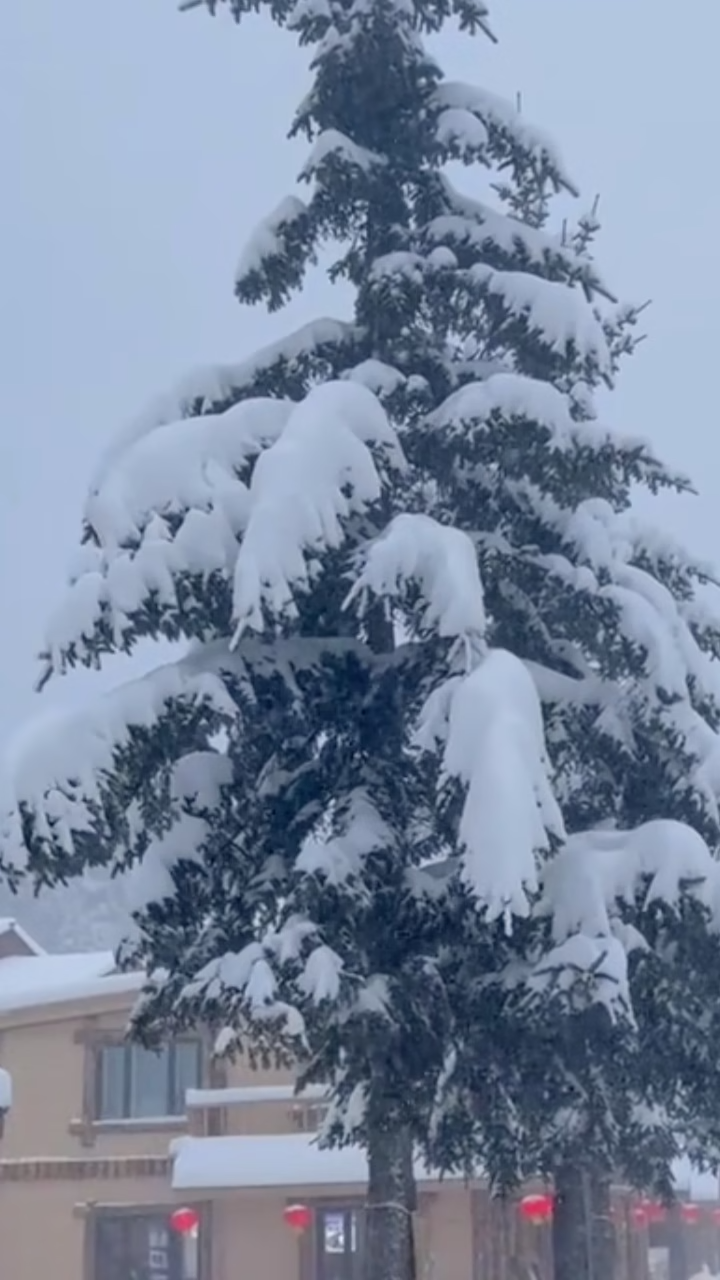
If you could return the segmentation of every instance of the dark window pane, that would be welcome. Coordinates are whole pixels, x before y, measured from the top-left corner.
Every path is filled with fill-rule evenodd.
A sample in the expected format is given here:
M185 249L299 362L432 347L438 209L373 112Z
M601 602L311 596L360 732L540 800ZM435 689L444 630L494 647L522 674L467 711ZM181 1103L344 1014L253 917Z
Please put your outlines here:
M98 1110L100 1119L119 1119L125 1116L126 1049L124 1045L103 1047L99 1055L99 1106Z
M169 1052L166 1047L157 1052L133 1045L130 1051L130 1116L134 1118L157 1118L171 1114L169 1094L170 1077L169 1070Z
M172 1107L172 1114L184 1114L186 1109L185 1102L186 1089L199 1087L201 1083L201 1046L199 1041L177 1041L174 1050L174 1073Z
M194 1280L194 1277L184 1277L181 1240L170 1230L167 1218L132 1214L114 1216L102 1214L95 1223L95 1257L94 1280Z

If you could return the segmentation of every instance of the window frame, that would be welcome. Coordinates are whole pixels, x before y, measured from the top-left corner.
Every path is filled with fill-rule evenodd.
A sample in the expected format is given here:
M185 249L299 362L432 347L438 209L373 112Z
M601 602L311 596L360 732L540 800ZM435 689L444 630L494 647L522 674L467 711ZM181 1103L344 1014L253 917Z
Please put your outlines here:
M90 1115L93 1125L108 1128L134 1126L156 1127L157 1122L180 1125L186 1122L185 1098L178 1095L177 1045L193 1045L196 1054L197 1070L196 1085L186 1087L202 1087L204 1071L204 1045L201 1036L181 1036L162 1046L162 1051L167 1053L167 1067L165 1085L165 1109L156 1115L133 1114L132 1102L133 1088L132 1060L134 1052L151 1052L119 1035L107 1035L92 1045L92 1085L90 1103ZM105 1051L123 1050L122 1081L122 1115L103 1115L103 1056Z

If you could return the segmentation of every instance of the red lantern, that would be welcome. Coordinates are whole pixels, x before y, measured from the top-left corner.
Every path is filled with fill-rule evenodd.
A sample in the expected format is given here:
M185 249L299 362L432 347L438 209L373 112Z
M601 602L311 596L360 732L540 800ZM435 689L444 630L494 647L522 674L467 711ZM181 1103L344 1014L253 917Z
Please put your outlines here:
M198 1212L193 1208L185 1206L173 1211L170 1218L171 1224L174 1230L183 1235L191 1235L198 1231L200 1218Z
M656 1224L665 1221L666 1215L666 1211L665 1207L662 1203L654 1201L646 1201L643 1206L646 1214L646 1219L649 1224Z
M546 1224L551 1220L553 1213L553 1196L547 1193L526 1195L519 1203L519 1210L522 1217L533 1225L537 1226Z
M681 1205L680 1211L683 1221L686 1225L693 1226L698 1224L701 1216L699 1206L691 1203L685 1203Z
M711 1220L715 1226L720 1226L720 1207L716 1207L711 1210Z
M286 1225L299 1234L304 1233L310 1225L312 1218L312 1214L311 1210L307 1205L301 1204L292 1204L285 1207L283 1216Z
M630 1211L630 1217L633 1225L639 1228L643 1228L647 1226L649 1221L648 1210L646 1202L639 1202L631 1206Z

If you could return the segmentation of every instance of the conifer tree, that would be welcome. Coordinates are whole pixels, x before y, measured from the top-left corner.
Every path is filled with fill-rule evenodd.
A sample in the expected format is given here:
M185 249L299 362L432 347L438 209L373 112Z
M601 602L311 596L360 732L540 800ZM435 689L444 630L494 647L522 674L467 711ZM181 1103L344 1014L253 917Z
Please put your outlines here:
M134 1030L146 1040L201 1020L216 1028L218 1049L293 1053L305 1080L331 1084L327 1141L361 1141L369 1158L367 1278L404 1280L412 1273L413 1142L447 1166L482 1160L498 1186L539 1168L560 1177L578 1156L559 1141L558 1117L569 1112L588 1124L587 1098L562 1089L574 1054L580 1082L609 1102L592 1131L603 1169L625 1158L617 1127L628 1115L645 1140L652 1126L639 1112L654 1088L669 1102L663 1069L643 1086L632 997L648 982L632 950L641 939L659 964L663 928L699 932L715 909L718 781L715 768L718 713L707 663L719 640L697 597L706 571L628 514L633 486L686 488L641 439L616 436L598 421L593 393L611 383L632 344L639 312L616 305L590 254L596 221L589 215L574 232L550 227L553 196L575 193L554 146L510 105L477 87L447 81L423 41L452 17L469 33L491 34L483 0L275 0L269 15L313 49L313 85L292 126L309 141L304 194L285 197L247 245L235 282L238 300L280 310L324 250L333 252L331 275L353 286L352 317L318 320L236 366L202 372L122 434L101 464L84 512L84 549L63 608L50 624L45 660L47 676L156 636L187 643L186 656L113 693L21 767L3 845L6 862L26 854L34 874L52 882L102 861L131 882L140 934L125 956L150 972ZM458 161L487 174L486 199L469 198L450 181L448 164ZM607 1075L611 1056L632 1072L629 1092ZM671 1154L665 1122L651 1171ZM545 1050L557 1066L544 1082L539 1073ZM238 19L257 6L231 0Z

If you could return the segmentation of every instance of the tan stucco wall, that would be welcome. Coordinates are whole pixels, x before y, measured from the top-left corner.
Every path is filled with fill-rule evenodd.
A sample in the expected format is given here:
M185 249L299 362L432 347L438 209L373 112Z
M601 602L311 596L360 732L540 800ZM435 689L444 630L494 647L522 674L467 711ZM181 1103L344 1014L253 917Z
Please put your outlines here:
M287 1197L265 1192L234 1196L214 1203L212 1213L212 1280L237 1280L240 1276L264 1278L268 1280L299 1280L299 1242L283 1224L282 1213Z
M427 1280L471 1280L473 1273L473 1242L471 1192L465 1186L445 1184L430 1197L422 1197L420 1220L418 1228L418 1249L422 1276Z
M0 1153L5 1158L75 1154L76 1141L67 1133L70 1120L81 1113L83 1072L82 1047L73 1041L73 1033L78 1023L62 1022L5 1029L0 1042L0 1059L4 1068L10 1071L13 1081L13 1106L7 1118Z
M167 1188L163 1179L149 1179L73 1182L71 1181L0 1183L0 1275L3 1280L83 1280L85 1237L85 1219L77 1206L88 1202L148 1205L153 1206L167 1199Z

